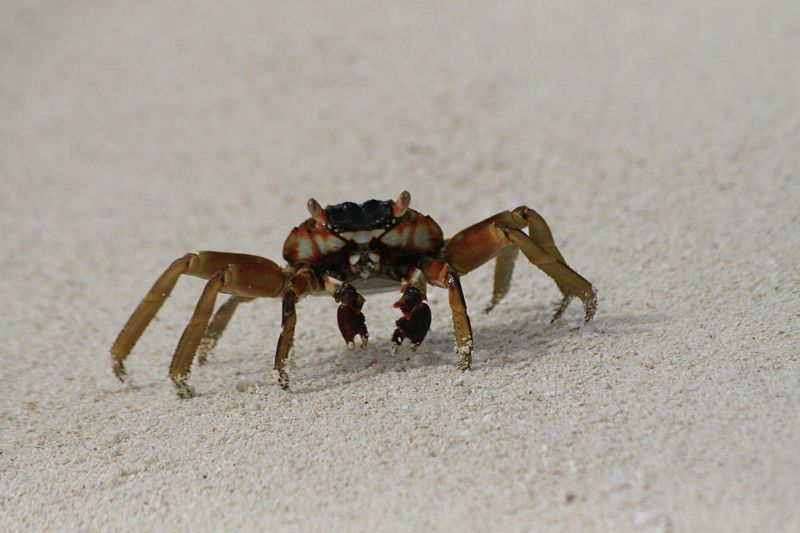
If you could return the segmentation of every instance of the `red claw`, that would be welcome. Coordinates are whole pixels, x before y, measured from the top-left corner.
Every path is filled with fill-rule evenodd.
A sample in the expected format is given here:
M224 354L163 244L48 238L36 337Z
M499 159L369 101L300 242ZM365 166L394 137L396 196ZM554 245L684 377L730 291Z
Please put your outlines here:
M366 347L367 343L368 335L365 318L361 310L365 301L363 297L350 285L344 284L337 289L334 295L334 300L340 303L337 313L337 319L340 331L348 347L351 348L354 346L354 339L357 334L362 338L362 347Z
M400 299L392 306L400 309L404 316L396 321L397 328L392 337L392 342L397 348L406 337L412 342L412 348L416 348L422 343L430 328L431 320L431 312L429 306L424 302L426 298L424 293L414 286L409 286L404 292Z

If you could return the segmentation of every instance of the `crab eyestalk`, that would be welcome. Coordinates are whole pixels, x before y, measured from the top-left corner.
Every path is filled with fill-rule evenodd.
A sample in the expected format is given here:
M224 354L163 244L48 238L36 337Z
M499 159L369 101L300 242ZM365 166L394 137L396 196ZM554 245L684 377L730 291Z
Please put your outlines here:
M328 218L326 212L321 206L314 198L310 198L307 202L307 207L309 212L314 220L323 225L324 225L328 222Z
M396 218L402 217L406 212L410 204L410 193L407 191L403 191L394 203L392 211L392 215Z

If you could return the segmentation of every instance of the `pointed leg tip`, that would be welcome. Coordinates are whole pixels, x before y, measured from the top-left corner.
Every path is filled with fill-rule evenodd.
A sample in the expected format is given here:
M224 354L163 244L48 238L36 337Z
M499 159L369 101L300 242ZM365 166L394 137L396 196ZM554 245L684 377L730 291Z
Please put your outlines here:
M557 307L550 321L551 324L554 323L561 318L568 307L572 300L573 296L569 294L564 294L562 300Z
M198 365L203 366L208 362L208 357L213 349L216 343L211 342L207 339L203 339L198 347L197 352L197 359Z
M460 358L458 368L463 371L470 369L472 361L472 343L471 339L467 339L466 344L457 348L456 353Z
M363 338L362 336L361 346L360 344L361 349L366 349L368 346L368 337L364 336Z
M597 298L595 293L591 299L585 302L584 306L585 314L584 319L584 323L590 322L594 317L596 313L597 309Z
M355 345L353 341L348 341L350 342L346 342L345 346L348 351L352 351L353 350Z
M392 355L397 355L399 352L401 345L401 343L393 343L391 349Z
M290 383L288 375L284 370L278 370L278 380L279 386L285 391L289 391Z
M175 382L175 388L178 398L183 399L190 399L195 396L195 392L193 388L188 385L184 380L179 382Z
M121 383L127 383L128 375L123 363L120 361L115 360L113 363L113 370L114 374Z

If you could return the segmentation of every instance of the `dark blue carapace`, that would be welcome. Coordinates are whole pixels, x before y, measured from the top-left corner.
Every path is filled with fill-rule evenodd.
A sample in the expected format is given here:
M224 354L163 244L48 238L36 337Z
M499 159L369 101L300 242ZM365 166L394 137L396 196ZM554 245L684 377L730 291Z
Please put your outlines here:
M360 204L349 202L326 206L325 211L329 224L340 231L352 231L378 228L392 224L394 201L382 201L373 199Z

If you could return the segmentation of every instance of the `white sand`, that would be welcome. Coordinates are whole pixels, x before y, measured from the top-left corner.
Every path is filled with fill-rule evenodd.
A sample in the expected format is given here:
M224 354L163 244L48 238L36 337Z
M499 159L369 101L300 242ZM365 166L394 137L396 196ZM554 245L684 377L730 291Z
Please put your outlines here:
M0 530L251 529L279 526L307 530L719 530L798 531L800 527L800 370L798 334L800 271L800 11L797 2L551 2L534 5L354 5L344 8L250 4L134 2L122 11L97 3L8 1L0 9ZM270 366L281 319L277 300L243 306L209 363L190 376L199 397L179 402L164 374L203 282L184 279L128 359L133 386L122 386L112 377L108 347L140 298L168 262L190 250L211 249L256 253L279 260L284 236L307 215L304 201L313 194L322 203L394 197L404 188L412 192L412 206L437 218L447 235L502 209L526 203L546 216L569 263L597 286L602 298L594 325L581 328L577 303L559 325L547 325L558 291L538 269L520 261L509 297L489 316L480 312L490 299L492 266L464 278L476 339L474 372L457 372L446 294L432 292L433 328L423 350L411 360L389 354L395 294L372 296L365 307L374 342L368 352L346 353L336 328L334 302L318 298L301 302L291 393L280 390Z

